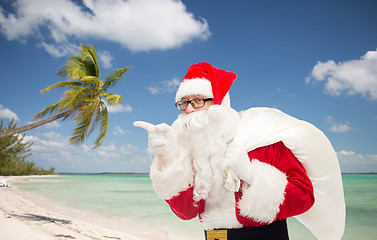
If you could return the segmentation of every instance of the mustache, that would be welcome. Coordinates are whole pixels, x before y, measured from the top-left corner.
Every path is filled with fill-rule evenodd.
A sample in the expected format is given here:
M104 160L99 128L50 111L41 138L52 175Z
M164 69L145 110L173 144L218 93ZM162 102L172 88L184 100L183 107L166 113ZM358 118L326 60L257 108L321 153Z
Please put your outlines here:
M188 114L183 114L179 115L177 120L175 121L181 126L179 127L184 128L180 130L186 130L192 132L197 132L202 130L209 125L210 119L208 112L209 111L197 111L199 112L195 112Z

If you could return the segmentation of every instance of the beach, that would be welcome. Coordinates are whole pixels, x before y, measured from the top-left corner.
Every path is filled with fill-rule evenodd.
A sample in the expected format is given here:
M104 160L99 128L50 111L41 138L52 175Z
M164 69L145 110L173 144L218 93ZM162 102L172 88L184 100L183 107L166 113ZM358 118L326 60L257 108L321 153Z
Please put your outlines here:
M174 214L165 202L155 194L150 177L146 174L62 174L58 176L6 177L8 183L12 187L0 187L0 240L10 240L79 239L77 240L94 239L107 240L111 239L178 240L200 240L204 239L203 229L197 218L189 221L183 221ZM375 225L377 218L377 174L347 174L342 176L343 180L347 212L345 233L342 240L352 240L357 239L370 240L375 239L377 232ZM314 240L316 239L296 218L288 218L289 235L291 240Z
M38 198L33 198L29 196L24 192L11 187L0 187L0 238L6 240L21 240L25 239L36 240L67 239L77 239L81 240L94 239L116 239L139 240L145 239L150 240L172 239L167 233L159 230L132 224L119 223L110 219L102 218L100 216L92 215L86 212L76 212L69 209L58 208L44 199L41 203ZM6 177L8 184L13 184L25 178L26 177Z

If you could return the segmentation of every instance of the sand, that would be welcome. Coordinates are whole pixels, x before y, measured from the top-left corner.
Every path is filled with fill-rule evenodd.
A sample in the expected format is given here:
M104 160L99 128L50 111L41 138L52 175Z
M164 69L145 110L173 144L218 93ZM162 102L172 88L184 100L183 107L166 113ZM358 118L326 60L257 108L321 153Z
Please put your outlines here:
M115 239L130 240L154 240L175 239L175 237L166 232L156 229L152 229L147 226L136 225L132 223L120 222L78 211L67 209L54 207L54 204L50 203L44 199L31 197L26 193L19 190L11 186L9 187L0 187L0 239L9 240L45 240L58 239L65 240L70 239L87 240L98 239L111 240ZM6 177L8 185L23 179L23 177Z

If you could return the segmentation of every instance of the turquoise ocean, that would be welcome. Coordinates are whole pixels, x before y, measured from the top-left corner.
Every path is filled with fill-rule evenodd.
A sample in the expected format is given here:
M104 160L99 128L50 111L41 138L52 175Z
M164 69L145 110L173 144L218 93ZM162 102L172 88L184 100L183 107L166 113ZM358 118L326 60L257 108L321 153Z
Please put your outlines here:
M28 193L48 199L54 204L95 214L121 222L126 221L171 232L175 235L184 236L190 239L203 239L203 230L197 218L186 222L181 220L174 215L167 204L155 194L149 176L141 174L64 174L57 177L30 178L15 184L15 187ZM365 240L377 239L377 175L371 174L346 174L342 176L347 210L346 225L345 233L342 239L347 240L352 240L356 239ZM317 239L305 227L294 218L289 218L288 225L291 240L304 240Z

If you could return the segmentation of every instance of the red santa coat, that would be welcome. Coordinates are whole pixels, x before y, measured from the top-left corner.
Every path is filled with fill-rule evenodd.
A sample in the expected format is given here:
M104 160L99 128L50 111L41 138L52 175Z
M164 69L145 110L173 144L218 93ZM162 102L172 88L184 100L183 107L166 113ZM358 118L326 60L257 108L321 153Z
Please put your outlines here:
M287 115L276 109L262 108L253 108L241 113L241 119L239 130L234 139L235 142L247 150L251 162L254 180L253 185L243 184L241 190L229 196L235 200L232 213L239 227L257 226L289 217L294 216L307 227L319 239L341 239L344 231L345 219L345 204L339 164L335 152L327 138L322 132L309 123L299 120ZM199 216L203 222L207 222L208 202L202 201L194 205L193 194L193 171L189 161L184 160L188 156L179 156L161 169L161 162L157 155L152 164L150 174L156 193L168 202L174 212L182 219L189 219Z
M279 142L274 144L256 149L248 153L250 160L266 163L276 168L285 173L288 177L288 183L285 188L285 196L283 204L280 205L280 210L273 221L277 221L306 212L314 203L313 187L310 180L307 176L304 168L294 155L286 148L282 142ZM193 187L190 187L186 190L181 192L177 195L167 201L174 213L180 218L184 220L189 220L198 216L201 218L201 214L205 211L205 201L201 200L199 204L195 204L193 197ZM258 219L253 219L242 215L240 210L236 204L234 211L238 221L242 224L243 227L253 227L266 224L266 222L262 222ZM242 197L242 188L234 194L236 203L238 203Z

